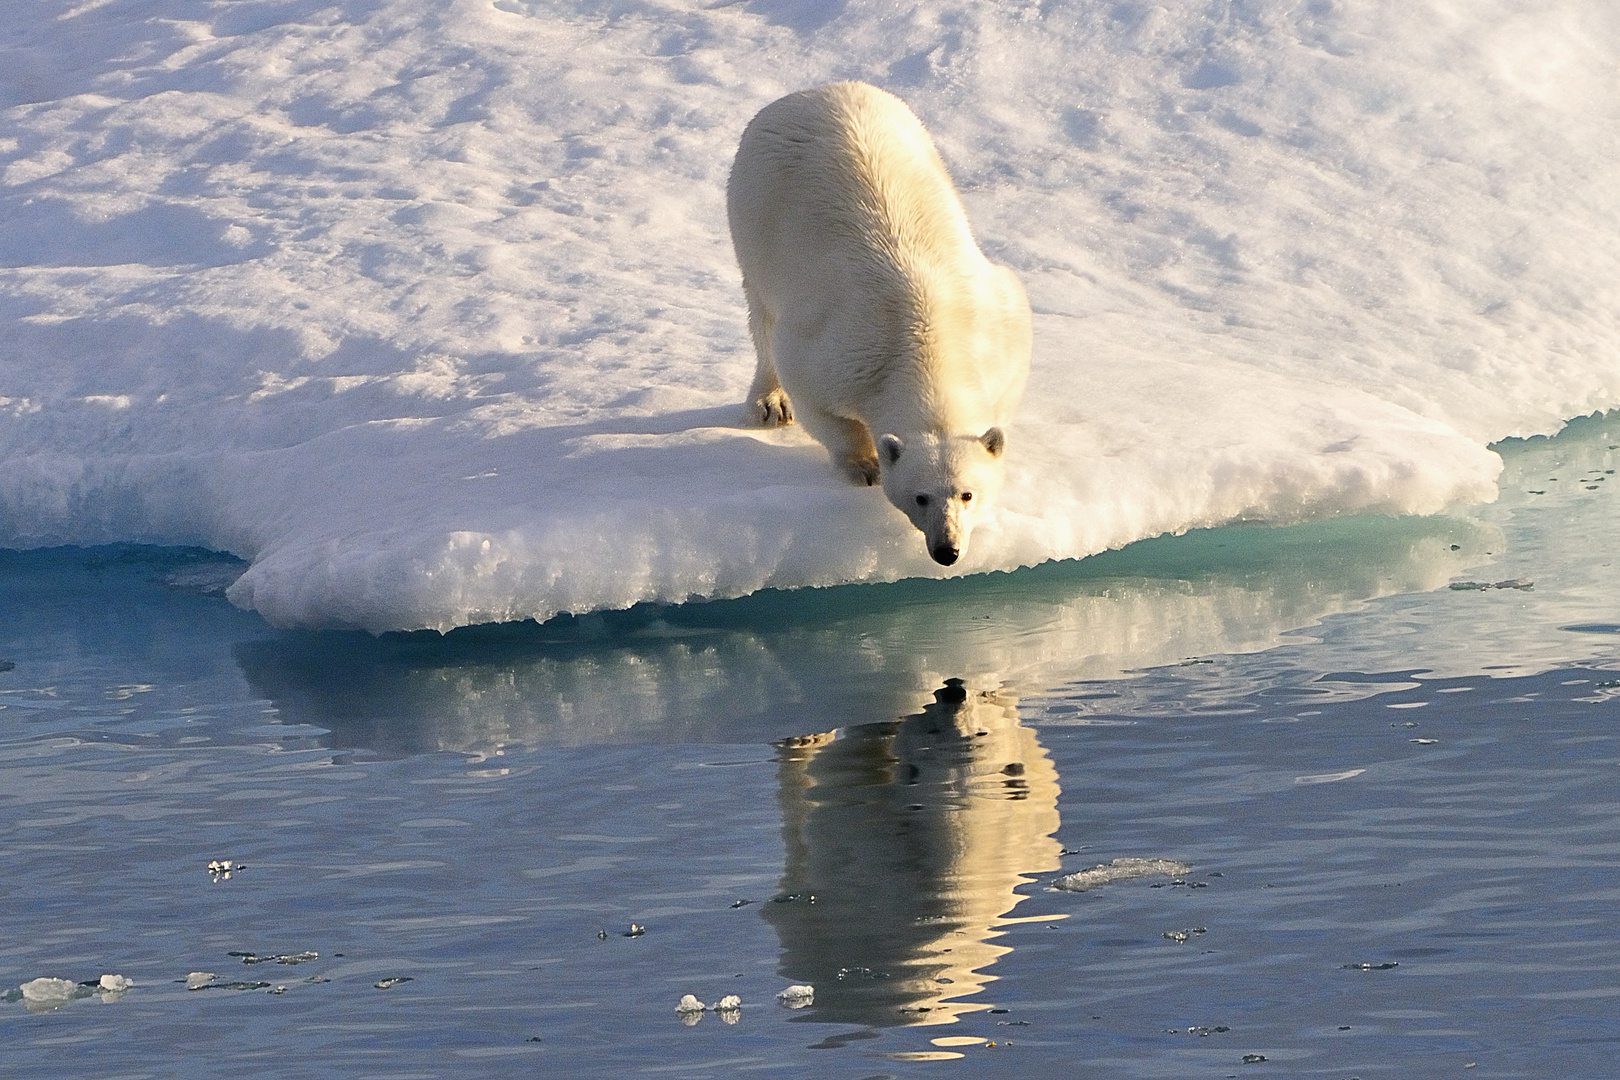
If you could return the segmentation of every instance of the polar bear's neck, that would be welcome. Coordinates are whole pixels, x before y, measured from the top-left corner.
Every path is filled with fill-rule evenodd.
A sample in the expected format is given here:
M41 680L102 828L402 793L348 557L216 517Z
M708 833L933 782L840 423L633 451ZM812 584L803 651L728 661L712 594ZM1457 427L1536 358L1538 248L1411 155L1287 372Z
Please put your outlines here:
M915 296L894 337L879 347L886 356L881 368L881 384L869 398L865 420L875 433L958 435L977 434L994 425L1005 423L1005 366L996 354L997 342L990 341L972 316L971 308L950 302L952 297Z

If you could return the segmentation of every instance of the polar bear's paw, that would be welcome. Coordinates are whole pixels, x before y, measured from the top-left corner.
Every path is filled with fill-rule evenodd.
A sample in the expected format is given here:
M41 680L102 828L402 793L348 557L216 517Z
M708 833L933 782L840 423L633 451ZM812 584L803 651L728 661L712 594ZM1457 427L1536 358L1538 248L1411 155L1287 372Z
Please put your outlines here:
M792 405L785 391L778 387L756 398L753 403L755 415L763 427L790 426L794 421Z
M868 457L854 457L844 460L844 473L850 481L858 486L877 486L881 478L879 463L875 455Z

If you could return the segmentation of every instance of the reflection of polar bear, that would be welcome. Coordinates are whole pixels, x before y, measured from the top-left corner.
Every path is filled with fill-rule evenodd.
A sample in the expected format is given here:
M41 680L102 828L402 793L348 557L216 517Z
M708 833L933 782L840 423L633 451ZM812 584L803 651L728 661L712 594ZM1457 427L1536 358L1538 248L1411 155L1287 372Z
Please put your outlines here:
M793 94L766 107L748 124L727 187L729 221L744 284L758 365L750 399L759 419L769 426L799 420L857 483L883 483L886 495L925 535L929 554L942 565L956 562L976 521L999 488L1006 424L1022 392L1029 365L1030 313L1023 289L1011 271L988 262L976 246L955 190L926 131L902 101L874 87L850 81Z
M1059 777L1035 730L1021 726L1013 694L971 692L952 679L918 715L778 743L786 857L779 897L761 910L783 946L779 975L815 987L814 1021L875 1025L948 1023L963 1014L991 1007L975 998L996 976L987 970L1011 949L995 941L1009 924L1054 916L1013 915L1030 875L1059 869Z

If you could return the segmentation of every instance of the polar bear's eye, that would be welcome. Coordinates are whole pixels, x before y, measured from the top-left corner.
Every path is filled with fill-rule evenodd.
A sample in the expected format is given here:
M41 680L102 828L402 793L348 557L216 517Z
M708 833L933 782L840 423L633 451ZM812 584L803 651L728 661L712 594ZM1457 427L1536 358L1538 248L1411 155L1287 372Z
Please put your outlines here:
M973 498L972 492L963 492L960 497L961 501L965 503L967 502L971 502Z
M926 507L929 502L929 497L924 494L919 494L915 497L917 505Z

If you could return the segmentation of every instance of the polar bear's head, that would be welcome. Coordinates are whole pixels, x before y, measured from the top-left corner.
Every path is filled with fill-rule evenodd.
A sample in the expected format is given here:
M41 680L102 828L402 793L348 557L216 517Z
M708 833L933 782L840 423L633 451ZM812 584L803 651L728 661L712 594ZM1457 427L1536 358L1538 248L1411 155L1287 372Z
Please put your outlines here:
M904 440L895 434L883 434L877 441L883 488L888 499L924 534L928 554L941 565L952 565L965 550L972 530L999 493L1003 475L1004 432L994 426L979 436L926 433Z

